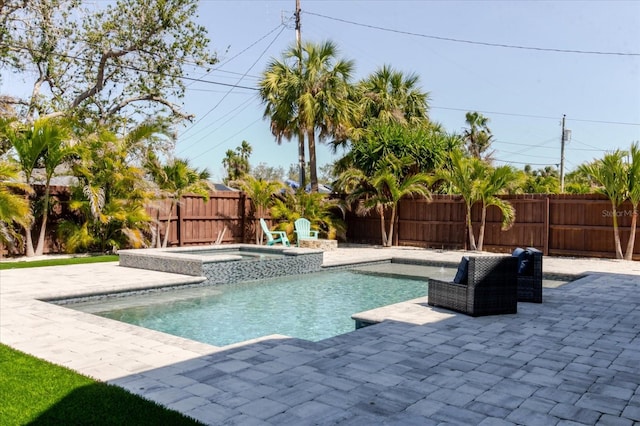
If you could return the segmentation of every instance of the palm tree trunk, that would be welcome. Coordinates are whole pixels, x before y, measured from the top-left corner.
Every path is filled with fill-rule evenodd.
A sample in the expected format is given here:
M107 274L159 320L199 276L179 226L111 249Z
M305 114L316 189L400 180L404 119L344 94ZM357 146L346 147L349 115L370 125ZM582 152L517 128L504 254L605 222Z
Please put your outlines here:
M35 256L35 255L31 233L32 229L32 225L31 225L27 228L25 228L25 250L26 250L25 254L27 257L31 257Z
M622 251L620 238L619 231L617 216L617 207L612 203L613 222L614 234L615 247L616 259L623 259L623 255Z
M379 207L378 210L380 217L381 234L382 244L384 247L388 247L385 222L384 209L383 207Z
M394 226L397 208L395 204L392 208L390 223L388 236L387 237L388 246L392 246L393 244L393 240Z
M169 214L167 220L167 224L165 229L165 233L162 245L162 248L166 248L168 243L168 238L170 229L171 219L171 214L173 209L175 205L175 203L172 199L170 206Z
M48 217L48 212L50 197L50 186L48 182L46 184L44 197L43 208L43 215L39 235L37 246L35 251L35 255L43 255L44 249L46 232Z
M27 257L31 257L35 256L34 248L33 244L32 235L31 233L33 228L33 222L32 222L28 225L29 226L24 228L25 230L25 254ZM28 195L27 196L27 202L28 200L30 206L32 205Z
M635 240L637 224L638 212L638 206L637 204L633 206L632 220L631 223L630 235L626 250L625 256L625 260L633 260L633 255L635 244Z
M310 176L311 192L318 192L317 166L315 139L314 129L313 128L307 131L309 150Z
M298 153L299 175L299 187L303 190L306 184L305 180L305 149L304 132L299 131L298 138L299 136L298 147ZM260 242L262 243L262 239Z
M483 203L482 207L481 216L481 222L479 232L478 243L477 248L480 252L481 251L483 250L483 246L485 229L486 219L486 212L487 208L485 204Z
M476 251L477 249L474 235L473 230L471 218L471 204L467 202L467 215L466 213L468 232L469 236L470 248L471 251Z

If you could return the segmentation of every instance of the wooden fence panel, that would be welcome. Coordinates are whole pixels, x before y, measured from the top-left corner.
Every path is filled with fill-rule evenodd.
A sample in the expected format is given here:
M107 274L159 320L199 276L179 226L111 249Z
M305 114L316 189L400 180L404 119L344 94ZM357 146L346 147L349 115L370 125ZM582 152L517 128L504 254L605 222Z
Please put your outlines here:
M614 257L613 215L610 201L604 195L586 195L522 195L505 197L516 209L516 222L508 231L502 231L500 211L494 207L488 208L484 244L485 251L507 252L518 246L533 246L551 255ZM205 203L201 197L192 194L183 197L179 207L172 210L168 245L192 245L211 244L226 227L223 243L254 242L260 230L257 219L262 216L270 223L267 212L254 212L250 201L243 192L221 192L211 192L209 201ZM467 249L467 236L464 204L459 196L434 196L431 202L420 199L405 199L400 202L393 244L441 249ZM346 217L347 241L357 243L381 244L380 222L376 212L360 218L350 211ZM68 211L69 194L66 187L54 187L51 191L56 203L48 225L46 254L60 252L62 247L56 237L56 224L63 219L73 219L74 215ZM156 200L147 207L148 214L159 224L161 238L163 238L169 213L170 200ZM620 227L621 244L624 252L629 238L633 207L627 201L619 208L617 216ZM481 212L480 205L472 208L472 223L477 236ZM640 235L635 244L634 259L640 260ZM1 254L8 254L5 247ZM39 229L39 223L33 228Z

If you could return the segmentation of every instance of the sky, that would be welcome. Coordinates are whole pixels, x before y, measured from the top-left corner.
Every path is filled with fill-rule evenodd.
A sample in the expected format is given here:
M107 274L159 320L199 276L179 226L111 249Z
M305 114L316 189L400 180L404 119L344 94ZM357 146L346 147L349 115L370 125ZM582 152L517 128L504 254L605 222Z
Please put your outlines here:
M386 64L406 73L416 73L420 79L420 87L430 94L430 117L450 132L462 132L466 111L478 111L490 119L489 126L493 133L496 164L511 164L519 168L529 163L535 168L560 164L561 118L566 115L565 128L572 132L565 149L565 170L570 171L583 162L602 157L605 152L629 147L633 141L640 141L640 1L552 1L359 1L301 0L301 40L317 42L331 40L339 46L341 58L355 61L354 81L364 78ZM295 0L275 1L201 0L198 21L207 27L213 48L220 60L211 73L192 74L208 82L189 83L184 108L197 117L194 122L180 129L176 153L198 167L207 167L216 179L225 175L222 163L226 151L238 147L244 139L252 145L251 164L265 163L286 169L297 161L296 141L277 144L263 115L264 108L255 89L269 61L278 57L295 42L294 15ZM333 154L327 145L318 145L318 165L329 164L344 153ZM531 49L499 47L490 44L526 47ZM583 51L600 53L573 53L568 51Z
M526 163L536 168L560 164L561 123L564 114L571 137L565 148L565 171L570 171L583 162L590 161L616 149L628 149L633 141L640 141L640 1L495 1L301 0L302 40L318 43L329 40L337 44L340 58L355 61L354 84L386 64L407 74L418 74L420 89L429 93L430 117L450 132L463 132L466 111L477 111L489 118L489 126L494 135L495 165L510 164L521 169ZM211 50L220 58L211 73L200 69L189 70L189 79L185 98L181 101L186 112L195 115L194 121L179 127L175 154L199 168L207 168L218 182L226 175L222 163L227 149L235 150L245 139L252 147L251 166L263 163L286 170L297 161L297 141L276 144L256 89L267 64L295 43L294 14L296 1L200 0L198 22L208 29ZM343 150L333 154L327 145L317 145L318 167L342 157ZM110 1L88 1L98 8ZM3 78L4 85L14 85L15 79Z

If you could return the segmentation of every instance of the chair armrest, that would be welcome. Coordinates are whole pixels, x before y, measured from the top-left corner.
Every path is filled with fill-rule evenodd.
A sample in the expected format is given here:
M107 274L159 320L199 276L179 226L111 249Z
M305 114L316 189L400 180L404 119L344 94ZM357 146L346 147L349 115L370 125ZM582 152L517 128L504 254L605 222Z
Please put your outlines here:
M427 301L429 305L436 306L440 306L462 312L466 312L467 308L468 286L464 284L459 284L451 282L447 282L429 278L428 281L428 297Z
M314 230L310 230L312 231L309 231L309 236L312 238L317 238L318 236L319 231Z

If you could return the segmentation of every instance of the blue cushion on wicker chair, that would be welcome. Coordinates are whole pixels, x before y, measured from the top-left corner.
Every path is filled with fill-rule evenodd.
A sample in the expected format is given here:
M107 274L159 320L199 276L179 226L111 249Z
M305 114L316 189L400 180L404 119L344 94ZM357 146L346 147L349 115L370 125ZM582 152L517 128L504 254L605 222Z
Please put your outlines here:
M457 272L454 278L453 282L460 284L468 284L468 274L469 256L464 256L461 260L458 267Z
M533 256L531 252L522 248L518 247L513 251L512 256L517 257L518 259L518 275L532 275L533 271Z

